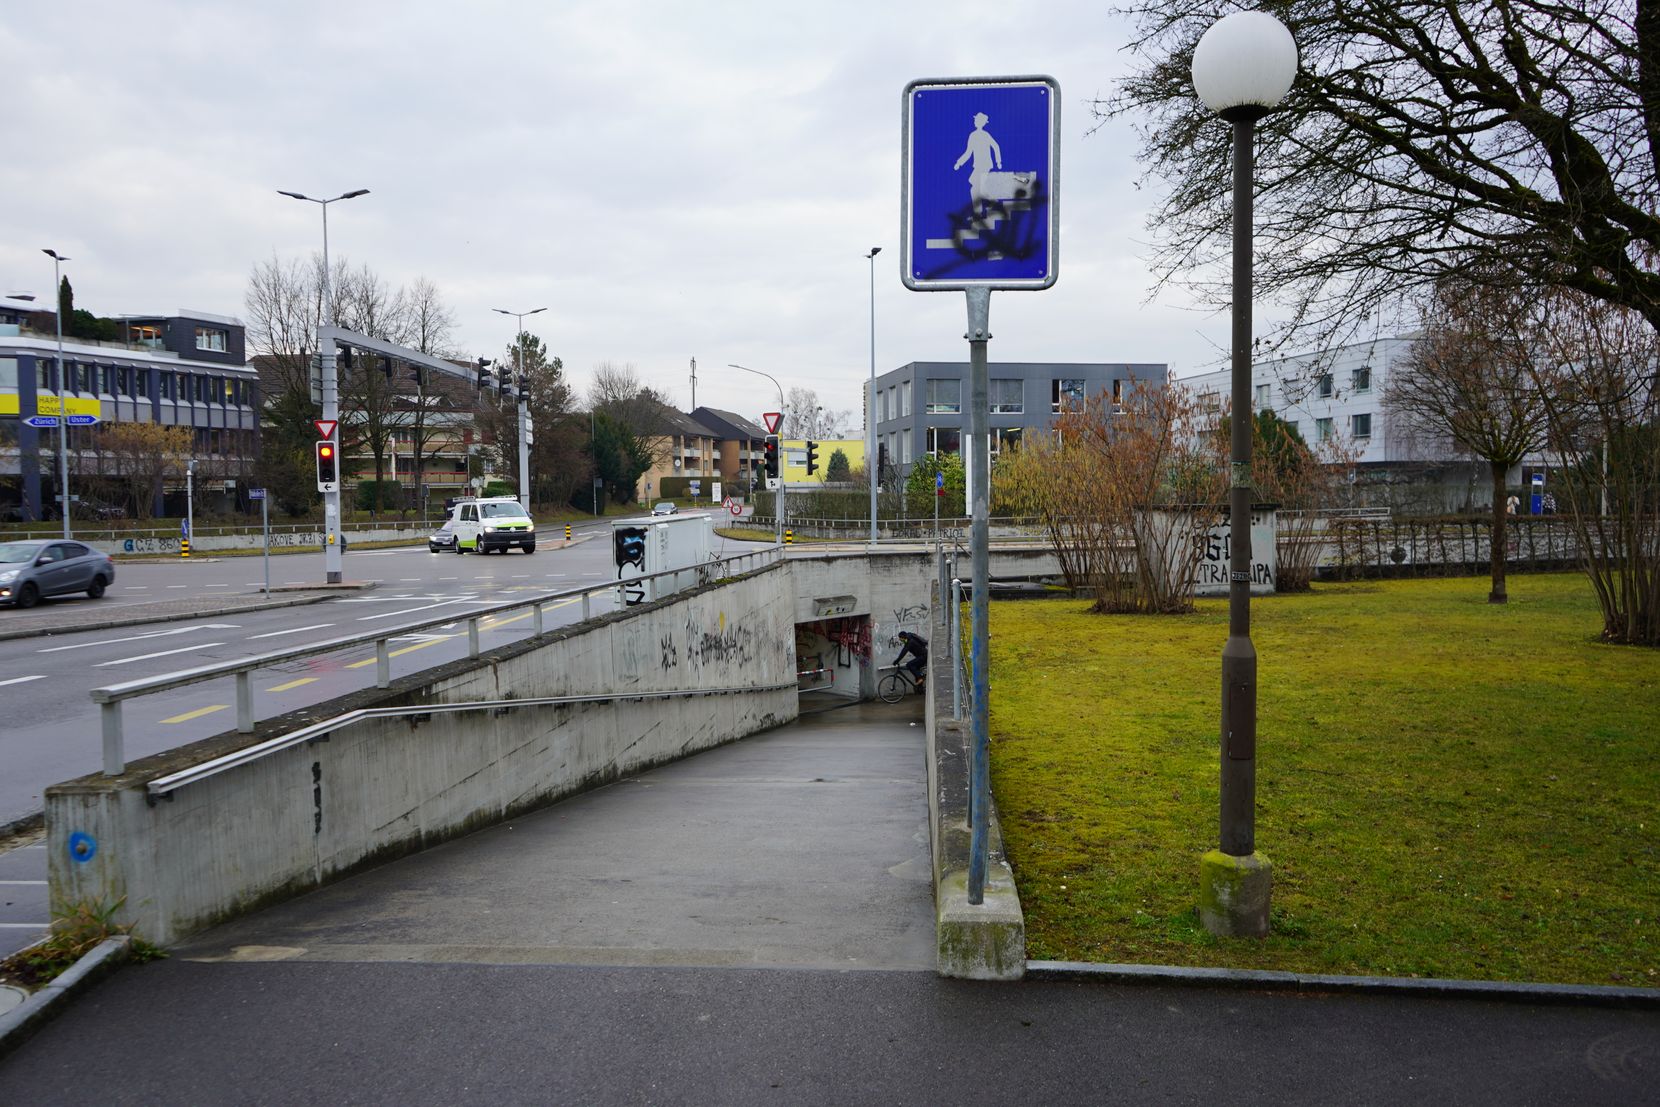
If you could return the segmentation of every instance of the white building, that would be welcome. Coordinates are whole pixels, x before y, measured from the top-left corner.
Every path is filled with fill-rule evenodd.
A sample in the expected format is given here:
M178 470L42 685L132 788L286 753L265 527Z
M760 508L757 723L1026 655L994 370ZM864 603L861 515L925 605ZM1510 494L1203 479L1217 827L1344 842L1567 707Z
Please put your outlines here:
M1385 401L1393 371L1405 361L1414 340L1409 336L1391 336L1359 342L1330 351L1267 359L1252 364L1252 408L1257 412L1268 410L1294 426L1310 447L1337 437L1356 451L1353 506L1389 506L1404 510L1486 511L1491 505L1491 475L1488 465L1444 438L1433 439L1410 429L1400 417L1392 418ZM1218 418L1227 407L1231 391L1231 372L1224 369L1183 378L1177 383L1194 391L1202 410L1214 411ZM1545 469L1543 453L1529 456L1507 475L1507 486L1521 492L1535 470Z

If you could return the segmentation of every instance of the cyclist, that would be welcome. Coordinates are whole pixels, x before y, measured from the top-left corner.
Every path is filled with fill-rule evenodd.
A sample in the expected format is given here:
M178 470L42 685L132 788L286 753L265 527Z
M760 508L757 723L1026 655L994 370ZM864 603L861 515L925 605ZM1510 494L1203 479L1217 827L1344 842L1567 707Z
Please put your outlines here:
M928 652L928 642L926 638L909 631L899 631L894 640L901 643L901 650L893 662L897 666L903 663L911 673L919 688L924 684ZM908 654L911 661L904 662Z

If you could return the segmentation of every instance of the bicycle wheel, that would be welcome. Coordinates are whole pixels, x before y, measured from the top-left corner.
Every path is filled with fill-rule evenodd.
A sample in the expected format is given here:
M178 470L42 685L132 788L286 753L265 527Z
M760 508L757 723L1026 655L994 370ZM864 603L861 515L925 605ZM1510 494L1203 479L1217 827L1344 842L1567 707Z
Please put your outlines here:
M889 703L896 703L901 700L908 690L907 682L897 671L889 674L880 681L878 687L878 693L881 699Z

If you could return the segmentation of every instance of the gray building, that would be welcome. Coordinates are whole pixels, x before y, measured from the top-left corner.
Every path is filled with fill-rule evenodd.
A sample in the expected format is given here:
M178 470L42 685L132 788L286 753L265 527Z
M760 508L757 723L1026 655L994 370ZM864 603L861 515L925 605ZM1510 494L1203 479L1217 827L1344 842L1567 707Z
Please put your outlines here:
M256 370L243 364L243 326L233 318L187 311L171 317L129 317L123 320L124 341L112 342L64 338L64 367L59 371L54 321L50 311L0 321L0 514L33 521L56 513L58 477L56 430L38 430L26 421L37 414L95 415L99 425L70 427L67 446L72 476L71 494L79 496L118 476L129 476L136 459L109 456L103 448L103 429L122 422L151 423L190 429L199 493L235 495L246 479L259 450L259 393ZM145 494L152 512L161 514L167 487L183 478L157 471Z
M989 365L989 424L994 458L1006 445L1016 444L1030 433L1050 434L1056 417L1063 409L1082 407L1086 397L1106 392L1118 400L1136 386L1162 386L1169 377L1166 363L1052 363L994 362ZM913 362L877 377L875 384L878 456L881 462L896 469L902 479L916 459L929 453L959 454L968 428L969 370L968 362Z

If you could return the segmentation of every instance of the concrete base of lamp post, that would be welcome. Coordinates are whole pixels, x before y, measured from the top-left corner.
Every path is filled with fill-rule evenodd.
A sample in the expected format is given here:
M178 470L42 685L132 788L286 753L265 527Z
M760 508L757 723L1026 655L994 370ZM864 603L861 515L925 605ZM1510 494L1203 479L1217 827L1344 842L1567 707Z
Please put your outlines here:
M1272 880L1272 863L1261 852L1239 857L1213 849L1202 857L1199 908L1201 921L1208 932L1219 937L1265 937L1269 931L1269 909Z

